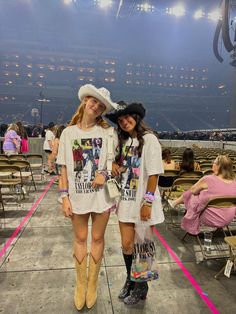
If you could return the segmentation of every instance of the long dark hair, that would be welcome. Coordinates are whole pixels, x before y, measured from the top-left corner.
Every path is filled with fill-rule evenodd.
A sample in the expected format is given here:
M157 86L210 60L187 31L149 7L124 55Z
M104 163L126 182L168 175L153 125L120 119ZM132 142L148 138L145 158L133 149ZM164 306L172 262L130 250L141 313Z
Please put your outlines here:
M167 163L169 163L167 164L171 163L171 151L167 148L163 150L162 153L162 160L163 160Z
M62 132L65 128L65 126L63 125L61 125L57 128L55 138L60 139L60 137L62 133Z
M139 158L141 156L144 143L144 139L143 136L148 133L153 133L153 132L143 121L140 117L140 116L136 114L130 115L136 122L136 125L134 129L134 132L135 130L137 134L137 138L139 142L139 144L137 148ZM119 153L116 159L116 161L119 163L121 161L122 149L123 145L125 142L130 136L130 134L129 133L122 130L118 123L118 130L117 128L119 144L118 149L119 149Z
M26 130L22 124L21 122L17 122L16 124L18 127L18 132L17 132L20 137L25 139L28 139L28 136Z
M190 148L186 148L183 153L182 157L182 161L180 165L180 170L190 172L190 171L194 171L194 153L192 149Z

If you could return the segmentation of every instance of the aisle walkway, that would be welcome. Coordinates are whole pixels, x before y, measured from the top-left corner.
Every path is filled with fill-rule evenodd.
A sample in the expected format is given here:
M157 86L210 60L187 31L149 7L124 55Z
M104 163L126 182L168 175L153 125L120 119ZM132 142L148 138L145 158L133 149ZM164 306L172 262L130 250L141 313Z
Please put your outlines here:
M23 228L9 246L4 249L4 244L11 236L31 207L40 196L47 184L32 195L23 208L6 207L5 219L1 213L0 224L0 248L3 255L0 259L0 313L15 314L37 313L52 314L65 314L78 313L73 305L74 275L74 269L72 255L72 230L70 221L62 216L57 199L56 185L52 185L37 207L32 217L25 223ZM203 292L201 297L159 240L155 239L158 250L158 266L161 278L156 282L150 283L150 291L146 302L141 301L138 305L131 307L126 306L118 300L117 295L125 279L125 270L120 248L120 242L118 226L116 216L112 215L110 219L106 234L106 245L103 264L100 272L99 283L98 301L92 310L83 309L82 313L116 314L121 313L138 313L183 314L212 313L202 297L212 301L212 310L217 309L219 313L230 314L236 312L236 275L232 275L230 280L222 275L217 281L213 278L225 261L196 264L193 248L193 243L184 244L179 240L181 231L169 230L166 224L158 225L157 229L177 255L199 285Z

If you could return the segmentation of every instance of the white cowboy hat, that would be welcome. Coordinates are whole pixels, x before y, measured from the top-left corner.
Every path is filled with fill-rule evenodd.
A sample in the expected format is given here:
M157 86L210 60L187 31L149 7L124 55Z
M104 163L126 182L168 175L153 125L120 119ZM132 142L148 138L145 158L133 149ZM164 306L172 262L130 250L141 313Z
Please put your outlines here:
M97 99L106 106L106 110L102 113L105 114L115 109L116 109L117 105L116 103L113 103L110 97L110 92L105 88L104 87L98 88L91 84L87 84L82 86L81 86L78 92L78 96L81 101L85 98L83 97L91 96Z

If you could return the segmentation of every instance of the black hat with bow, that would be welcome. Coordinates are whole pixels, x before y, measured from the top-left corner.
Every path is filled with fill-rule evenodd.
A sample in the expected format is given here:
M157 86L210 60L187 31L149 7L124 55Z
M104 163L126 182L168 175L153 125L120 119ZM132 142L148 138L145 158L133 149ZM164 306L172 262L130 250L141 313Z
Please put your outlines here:
M117 104L117 109L110 113L105 115L105 117L109 119L112 122L116 124L118 123L118 118L122 116L128 115L132 115L134 114L138 115L142 120L145 116L145 109L141 103L134 103L128 104L123 101L119 101Z

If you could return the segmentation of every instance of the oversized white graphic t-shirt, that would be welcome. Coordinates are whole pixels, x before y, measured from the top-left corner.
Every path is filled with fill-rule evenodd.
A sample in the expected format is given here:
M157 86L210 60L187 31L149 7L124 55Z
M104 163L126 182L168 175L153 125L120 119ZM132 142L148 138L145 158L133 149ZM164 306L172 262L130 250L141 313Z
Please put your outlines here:
M123 146L121 159L123 160L123 171L121 175L121 200L128 201L135 201L139 181L140 171L140 159L138 155L138 143L137 139L133 139L128 142Z
M141 157L138 156L138 147L139 143L137 138L129 138L122 148L123 170L121 178L121 183L122 189L121 194L121 199L118 208L118 215L119 221L126 222L138 222L140 219L140 211L143 199L146 192L148 179L152 175L158 175L164 173L161 152L161 147L158 140L154 134L150 133L144 135L144 144ZM150 225L153 225L164 221L164 217L158 185L155 192L156 199L152 205L152 210L151 219L148 221Z
M97 170L105 170L107 166L106 164L107 156L108 129L105 129L99 126L94 127L88 131L84 131L80 129L75 125L66 128L61 134L57 159L57 163L61 165L66 165L69 185L69 197L72 204L73 213L81 214L91 212L96 212L100 213L105 211L112 207L115 203L109 197L104 187L95 189L91 186ZM114 151L117 144L117 137L114 131Z

